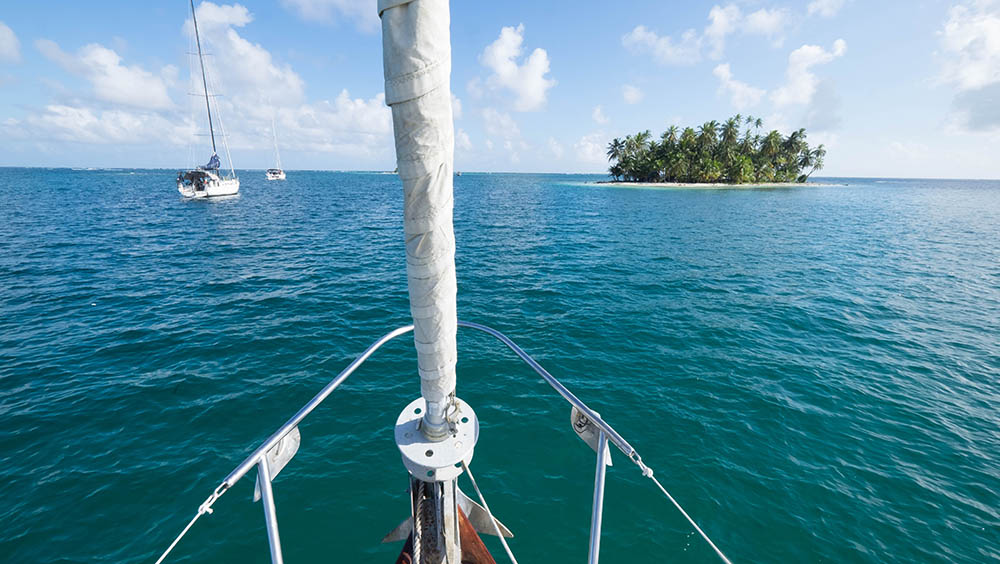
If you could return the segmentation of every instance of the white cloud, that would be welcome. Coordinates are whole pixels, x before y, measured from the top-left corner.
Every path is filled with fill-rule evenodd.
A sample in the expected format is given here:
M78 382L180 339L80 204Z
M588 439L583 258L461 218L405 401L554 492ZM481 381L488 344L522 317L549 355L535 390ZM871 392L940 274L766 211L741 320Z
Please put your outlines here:
M635 54L650 54L660 63L666 65L689 65L699 62L702 57L702 47L707 48L709 58L718 59L724 55L727 37L737 33L748 35L760 35L768 37L775 46L779 46L784 40L784 28L789 24L790 16L786 9L760 9L745 16L738 4L729 4L724 6L716 5L711 8L708 15L709 23L700 35L693 28L683 32L677 42L669 36L661 36L642 25L637 26L622 38L623 45Z
M745 21L745 29L747 33L761 35L765 36L770 39L775 46L780 46L784 40L784 29L788 25L789 17L788 11L783 9L761 9L748 15Z
M376 0L282 0L283 4L297 11L302 18L308 21L318 21L324 23L331 23L342 17L354 21L359 28L365 31L376 31L380 24L377 11Z
M966 5L958 5L949 10L949 16L940 35L942 47L947 57L943 77L945 81L954 84L960 90L976 89L1000 81L1000 3L988 1L979 1Z
M592 114L592 118L596 123L601 124L606 124L610 121L608 117L604 114L602 106L598 104L593 110Z
M592 165L604 165L607 161L604 143L604 138L602 133L592 133L581 137L574 145L577 158L580 162Z
M466 86L466 91L475 99L481 99L485 94L481 79L479 77L475 77L470 79Z
M139 66L123 66L121 57L114 51L98 44L90 44L83 47L75 54L64 52L54 41L39 38L36 42L37 49L47 58L55 62L69 72L84 77L92 85L96 99L110 103L148 109L165 109L173 106L164 80ZM169 75L171 67L165 67L164 71Z
M461 119L463 111L462 101L456 96L453 93L451 97L452 105L453 119Z
M661 36L642 25L638 25L622 38L623 45L635 54L651 54L655 60L664 65L688 65L696 63L701 59L700 50L700 40L695 30L687 30L682 34L679 42L675 42L668 36Z
M777 106L810 104L817 90L819 79L812 71L813 66L828 63L841 56L846 52L847 46L845 40L839 39L834 42L832 51L828 51L817 45L804 45L791 53L786 73L785 83L772 93L772 99Z
M226 5L219 5L203 0L196 9L201 35L205 37L207 31L216 26L223 26L242 27L251 22L253 18L248 9L240 4ZM188 35L192 35L193 29L191 20L187 20L184 25Z
M254 19L246 8L239 4L219 5L209 2L202 2L197 8L199 26L203 43L213 55L209 60L210 81L216 78L218 88L237 105L244 107L301 103L304 99L304 81L287 64L278 64L268 50L243 38L234 28L244 27ZM189 19L185 25L185 32L193 39L193 27ZM193 85L196 91L201 89L200 85Z
M97 111L83 107L54 104L46 106L43 111L29 115L22 120L8 120L4 125L5 135L20 139L28 138L45 141L64 141L93 144L150 143L186 144L196 130L191 120L174 120L155 112L116 109L103 111Z
M503 27L498 38L484 50L480 57L480 62L494 73L486 81L494 89L500 88L508 90L515 94L514 108L519 111L532 111L541 109L545 104L548 90L556 85L556 81L545 76L550 72L550 63L546 50L537 47L521 64L517 63L523 54L524 24L515 27Z
M520 137L520 130L517 124L509 114L501 112L493 108L485 108L482 113L487 134L504 139L514 139Z
M324 153L350 157L357 167L390 162L392 153L392 117L381 93L368 97L353 97L344 89L334 99L307 101L303 81L288 65L278 63L268 50L241 37L235 29L254 21L249 11L241 5L217 5L206 1L198 6L199 27L213 57L208 58L210 89L213 77L221 79L220 97L213 99L226 127L226 132L237 165L249 164L240 158L250 150L269 151L271 119L276 116L281 146L299 153ZM187 146L197 132L206 133L203 101L191 97L193 115L168 103L167 90L172 87L184 92L201 90L200 75L196 67L189 81L178 79L178 68L168 65L156 76L137 67L125 67L114 52L101 46L87 46L76 54L67 54L51 41L39 41L39 49L62 66L93 81L99 99L117 104L115 110L102 110L77 101L64 104L52 104L32 112L20 120L8 120L3 127L6 132L16 131L21 138L88 144L135 144L144 142ZM189 37L193 29L190 20L183 29ZM69 91L59 96L74 99ZM126 84L115 89L108 88L117 83ZM198 138L199 148L208 142Z
M845 4L845 0L813 0L808 6L808 15L813 15L817 14L827 18L835 16L843 6Z
M948 18L939 34L942 47L943 68L940 80L955 87L956 94L953 104L955 112L951 117L952 127L958 131L989 131L1000 129L1000 39L1000 3L993 0L979 0L950 8Z
M729 64L725 63L715 67L713 73L720 81L720 92L729 95L731 103L736 109L741 110L758 104L764 95L766 91L751 86L734 78Z
M16 35L11 28L7 26L4 22L0 21L0 62L19 62L21 57L20 52L20 43Z
M629 104L637 104L644 98L644 94L641 89L635 86L626 84L622 88L622 92L624 101Z
M726 36L736 31L742 18L741 12L738 6L731 4L724 7L715 6L710 10L709 17L710 24L706 28L703 35L705 39L711 47L710 57L716 59L720 58L724 52Z
M471 150L473 146L470 138L468 134L463 129L459 128L455 134L455 141L456 149L463 151L467 151Z
M326 100L279 109L278 131L282 133L282 146L308 151L337 153L342 155L371 156L388 150L392 145L391 137L392 125L391 111L385 105L384 94L379 94L369 99L355 98L345 89L332 101ZM262 143L266 145L266 135L263 142L253 129L234 133L235 141L249 147L255 147ZM266 128L270 124L259 118L258 123Z
M557 159L561 159L564 155L565 151L562 145L551 136L548 140L548 145L549 149L553 156Z
M520 152L526 150L528 146L521 137L521 133L517 124L510 115L492 108L485 108L482 113L485 130L488 136L496 138L507 152L512 163L520 163ZM486 143L487 148L492 150L494 143L492 139L488 139Z

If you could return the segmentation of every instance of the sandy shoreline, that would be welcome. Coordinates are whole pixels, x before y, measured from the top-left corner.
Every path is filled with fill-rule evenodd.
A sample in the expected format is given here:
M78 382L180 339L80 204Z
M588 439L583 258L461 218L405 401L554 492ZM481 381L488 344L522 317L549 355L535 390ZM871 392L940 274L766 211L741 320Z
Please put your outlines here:
M710 189L741 189L766 188L811 187L819 187L842 186L847 184L818 183L812 182L799 183L795 182L787 183L757 183L737 184L715 183L687 183L665 182L650 183L642 182L602 181L598 181L591 183L595 185L636 188L687 188Z

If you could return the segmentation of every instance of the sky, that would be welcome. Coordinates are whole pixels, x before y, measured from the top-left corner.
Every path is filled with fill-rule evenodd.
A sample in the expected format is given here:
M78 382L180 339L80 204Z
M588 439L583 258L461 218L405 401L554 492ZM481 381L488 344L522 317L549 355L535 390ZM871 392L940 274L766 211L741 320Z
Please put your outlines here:
M657 0L491 1L452 1L453 99L456 121L456 169L465 171L606 172L605 148L610 139L649 128L656 136L670 125L693 126L738 114L762 117L765 127L786 133L804 126L810 143L827 146L825 176L1000 178L1000 0L842 0L687 2ZM134 2L37 0L7 3L0 13L0 166L144 167L181 169L212 155L195 71L189 4L183 0ZM392 118L384 103L380 27L374 0L248 0L237 3L196 2L212 87L236 168L257 169L273 166L272 119L286 169L393 170Z

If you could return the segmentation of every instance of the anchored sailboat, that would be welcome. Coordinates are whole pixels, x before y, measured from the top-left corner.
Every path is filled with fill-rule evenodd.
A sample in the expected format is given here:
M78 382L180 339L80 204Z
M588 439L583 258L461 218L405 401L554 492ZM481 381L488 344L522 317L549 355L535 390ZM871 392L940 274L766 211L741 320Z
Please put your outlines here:
M229 175L220 172L221 162L217 150L212 113L212 106L207 83L207 76L193 0L190 0L193 24L201 72L202 82L212 146L212 155L207 164L185 171L178 172L177 183L178 191L184 196L190 198L204 198L226 196L238 194L240 183L233 170L228 144L223 130L222 139L230 166ZM218 104L215 110L218 116Z
M281 166L280 155L278 147L274 117L272 117L272 133L276 163L275 167L266 170L266 179L270 181L277 180L286 180L286 175Z
M409 478L409 515L382 542L405 542L396 564L496 564L478 534L496 535L512 563L517 562L506 539L513 536L492 514L470 468L481 429L474 409L456 395L457 331L460 327L487 333L502 342L570 404L570 425L579 438L597 454L588 562L598 564L600 545L606 468L611 465L610 446L614 446L664 493L724 562L730 562L662 485L635 449L621 435L507 336L487 326L458 320L456 306L455 238L453 230L454 132L450 86L451 64L449 0L378 0L383 32L386 103L392 108L398 169L403 186L407 276L413 324L390 331L371 345L219 483L157 563L162 562L193 524L242 478L256 469L257 490L261 498L272 563L281 564L283 559L272 480L289 462L302 444L298 426L384 344L397 337L413 333L421 395L407 404L395 421L394 438ZM464 473L474 489L478 503L459 489L458 480ZM401 495L400 508L405 509L406 498Z

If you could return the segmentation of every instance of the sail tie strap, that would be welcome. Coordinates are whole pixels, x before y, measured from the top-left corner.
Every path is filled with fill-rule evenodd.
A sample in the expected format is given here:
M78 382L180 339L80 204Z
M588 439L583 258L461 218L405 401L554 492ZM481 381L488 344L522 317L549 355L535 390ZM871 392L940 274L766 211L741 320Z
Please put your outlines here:
M480 501L488 516L496 534L503 546L512 564L518 564L504 536L500 530L496 520L493 516L484 497L473 476L466 462L462 460L462 467L469 477Z
M199 507L196 514L173 541L156 562L156 564L161 564L164 560L191 528L200 517L205 514L211 514L213 511L212 506L228 489L227 484L221 484Z

